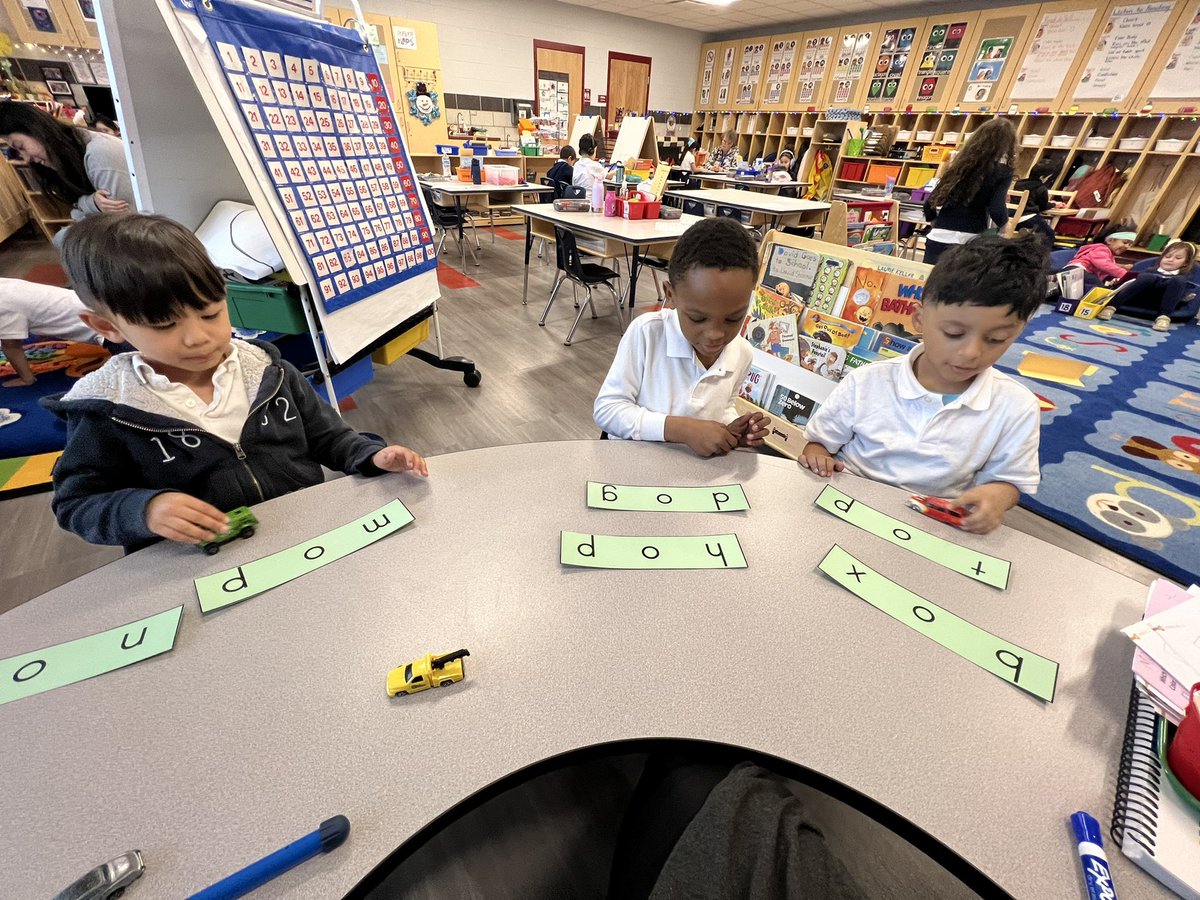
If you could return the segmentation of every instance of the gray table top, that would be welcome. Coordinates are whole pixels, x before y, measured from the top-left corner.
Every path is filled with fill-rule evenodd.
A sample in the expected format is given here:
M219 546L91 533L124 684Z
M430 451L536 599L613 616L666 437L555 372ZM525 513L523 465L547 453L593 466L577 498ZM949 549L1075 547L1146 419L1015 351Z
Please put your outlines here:
M130 848L142 849L149 868L136 896L182 897L297 838L338 812L353 823L348 843L263 887L255 896L329 898L349 889L394 848L452 805L515 771L565 751L616 740L659 736L704 739L749 747L803 764L874 798L952 848L1017 897L1075 897L1081 891L1079 863L1065 817L1086 808L1108 826L1130 684L1131 646L1116 630L1141 614L1145 587L1017 531L956 538L1014 562L1011 588L997 593L860 531L811 506L823 483L791 462L747 453L705 461L673 445L587 441L498 447L432 458L428 482L402 476L339 479L256 507L261 526L252 540L231 542L214 558L182 545L158 545L111 564L3 615L0 658L100 631L183 603L185 610L174 652L96 679L0 706L0 788L7 898L46 897L104 859ZM884 573L979 625L1061 663L1057 699L1046 705L957 657L837 587L813 568L835 541ZM417 517L406 530L287 585L204 619L199 612L191 579L262 557L362 515L399 496ZM747 570L650 572L571 570L558 565L559 530L620 534L738 533L750 566ZM743 483L753 508L746 514L629 513L586 509L585 480L661 485ZM383 690L387 670L426 652L470 648L465 683L390 701ZM904 508L902 491L840 474L834 482L859 499L930 531L941 527ZM1110 848L1121 898L1168 897L1166 890Z
M540 204L518 204L511 207L513 212L560 225L577 232L589 233L634 246L676 241L695 223L701 221L703 217L686 214L677 219L639 219L631 220L617 216L608 217L596 212L566 212L554 210L552 203Z
M827 211L831 208L828 203L750 191L744 191L733 188L716 189L672 190L666 192L668 196L672 196L731 206L753 211L782 214L815 211Z
M548 193L554 191L552 187L531 184L527 183L507 184L482 183L477 185L472 183L454 179L446 180L423 178L419 179L423 185L435 190L451 194L504 193Z

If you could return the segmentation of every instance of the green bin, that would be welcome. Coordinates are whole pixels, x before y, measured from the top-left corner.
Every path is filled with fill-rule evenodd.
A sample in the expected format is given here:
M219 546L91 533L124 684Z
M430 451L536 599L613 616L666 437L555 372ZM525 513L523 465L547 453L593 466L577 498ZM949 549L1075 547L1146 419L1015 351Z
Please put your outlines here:
M277 332L285 334L301 334L309 332L297 287L291 285L271 284L262 285L254 284L228 283L227 288L228 305L231 323L236 327Z

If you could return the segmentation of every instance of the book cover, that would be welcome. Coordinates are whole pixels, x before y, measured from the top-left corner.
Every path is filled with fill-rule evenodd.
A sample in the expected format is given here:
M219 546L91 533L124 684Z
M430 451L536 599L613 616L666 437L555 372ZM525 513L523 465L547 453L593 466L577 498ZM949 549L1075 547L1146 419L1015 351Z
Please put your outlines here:
M806 310L800 323L801 333L813 339L848 349L855 346L862 337L864 326L810 308Z
M832 312L838 302L841 289L850 265L848 260L818 253L801 248L790 247L775 244L768 256L759 285L781 296L798 299L811 308L826 312Z
M793 364L799 364L800 357L797 336L797 317L794 313L760 320L753 320L746 328L745 338L753 346Z
M918 345L919 341L891 334L882 333L878 349L879 355L884 358L907 354Z
M856 349L847 352L844 362L844 370L847 372L864 366L881 358L878 354L869 353L861 353Z
M787 315L799 316L804 313L805 306L789 293L783 293L760 285L755 289L750 314L751 320L765 320ZM784 292L790 290L787 285L783 285ZM746 335L746 328L742 333Z
M771 396L771 390L774 380L774 375L753 365L749 371L745 380L739 390L740 397L764 409L768 406Z
M798 427L803 427L819 405L813 400L783 385L777 385L767 411L772 415L777 416Z
M912 322L912 316L923 293L923 281L858 265L855 270L848 297L841 311L842 318L870 327L885 333L908 337L916 337L916 330Z
M831 381L840 381L844 373L847 353L847 348L814 338L809 341L809 350L800 360L801 367Z

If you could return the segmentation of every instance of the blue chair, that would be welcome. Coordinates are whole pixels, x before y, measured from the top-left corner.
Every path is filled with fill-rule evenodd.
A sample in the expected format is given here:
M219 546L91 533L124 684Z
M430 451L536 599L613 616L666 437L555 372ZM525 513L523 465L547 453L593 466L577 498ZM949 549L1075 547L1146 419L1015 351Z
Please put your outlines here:
M586 301L581 305L564 343L569 347L585 309L591 309L592 319L597 317L592 298L592 290L594 286L602 285L610 291L620 329L624 332L624 322L620 297L611 283L619 278L619 273L604 266L582 261L573 232L561 227L555 226L557 265L562 277L556 284L538 324L543 326L563 280L571 280L574 292L576 286L583 287L586 293Z

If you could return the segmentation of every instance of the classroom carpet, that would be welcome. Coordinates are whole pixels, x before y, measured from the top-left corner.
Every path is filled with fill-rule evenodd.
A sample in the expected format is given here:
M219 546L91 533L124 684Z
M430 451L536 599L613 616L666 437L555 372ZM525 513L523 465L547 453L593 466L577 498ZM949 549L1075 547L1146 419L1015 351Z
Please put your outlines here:
M1029 387L1041 401L1041 484L1036 495L1023 497L1021 505L1183 584L1200 581L1200 328L1194 323L1173 325L1169 333L1154 332L1146 321L1119 316L1109 321L1080 320L1043 306L1020 339L1003 356L997 366Z
M35 338L25 342L26 353L38 379L33 385L22 387L0 387L0 498L50 489L50 468L66 443L66 428L63 422L39 404L41 397L68 391L79 377L99 367L110 355L98 345L56 340L40 340ZM0 382L12 378L15 373L10 364L0 354Z

